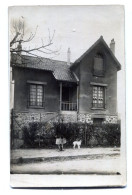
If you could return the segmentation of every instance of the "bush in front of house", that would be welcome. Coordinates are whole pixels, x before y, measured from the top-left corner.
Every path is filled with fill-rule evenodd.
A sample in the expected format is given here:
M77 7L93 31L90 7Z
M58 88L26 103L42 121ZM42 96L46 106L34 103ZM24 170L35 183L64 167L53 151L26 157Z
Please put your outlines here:
M78 140L82 140L82 147L115 147L113 146L119 147L120 145L120 124L103 124L97 125L93 124L75 123L63 123L65 124L58 124L58 126L60 125L60 127L56 129L56 133L62 134L67 140L67 146L72 147L73 145L73 141Z
M62 136L66 138L67 142L64 147L72 147L73 145L73 141L78 140L82 140L82 146L80 147L112 147L116 146L116 147L120 146L120 125L118 124L104 124L98 125L98 126L94 124L74 123L50 123L36 122L32 122L27 126L23 127L23 131L24 147L33 148L33 147L38 148L53 148L57 147L55 143L56 139L56 136Z
M121 135L120 128L120 124L105 124L97 125L99 126L92 124L94 125L88 126L88 133L89 135L87 139L87 145L91 147L98 146L112 147L114 146L119 147L120 145L120 139ZM90 128L90 132L89 130Z
M35 139L37 131L39 124L34 122L30 123L29 122L28 126L24 126L22 130L23 130L23 134L24 146L27 147L34 147L35 145Z
M53 123L52 125L47 123L39 122L33 122L29 123L26 127L25 125L22 130L23 131L23 135L24 145L23 147L30 148L39 148L43 147L47 148L48 147L52 147L55 143L55 136Z

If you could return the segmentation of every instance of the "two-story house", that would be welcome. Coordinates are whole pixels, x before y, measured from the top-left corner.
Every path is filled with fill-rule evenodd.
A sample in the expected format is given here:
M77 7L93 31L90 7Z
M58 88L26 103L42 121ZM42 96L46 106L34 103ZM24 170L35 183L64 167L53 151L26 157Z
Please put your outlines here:
M23 125L31 121L37 121L58 120L58 117L62 117L64 122L78 122L95 123L99 124L104 123L117 123L118 118L117 113L117 73L121 68L121 66L114 54L115 46L114 40L112 40L109 48L102 36L84 53L84 54L73 63L70 63L70 49L68 49L68 58L67 62L48 59L46 58L39 58L18 54L20 55L13 55L11 59L12 74L12 78L14 82L14 104L13 111L14 129L19 129L19 137L21 137L21 132L20 130Z

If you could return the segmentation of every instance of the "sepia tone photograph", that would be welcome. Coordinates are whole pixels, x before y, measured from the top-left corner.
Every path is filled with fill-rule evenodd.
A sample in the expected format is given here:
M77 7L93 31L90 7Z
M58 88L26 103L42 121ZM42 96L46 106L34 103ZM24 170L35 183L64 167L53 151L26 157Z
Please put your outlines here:
M126 160L125 137L125 67L124 34L124 6L116 5L97 5L88 6L19 6L9 7L9 38L10 84L10 177L11 187L118 187L122 187L126 185Z

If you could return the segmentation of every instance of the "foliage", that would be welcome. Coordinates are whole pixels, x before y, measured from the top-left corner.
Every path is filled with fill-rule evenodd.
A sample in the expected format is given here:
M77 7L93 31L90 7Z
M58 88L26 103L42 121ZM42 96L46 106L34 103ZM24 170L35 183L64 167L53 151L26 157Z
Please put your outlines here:
M35 138L38 127L38 124L33 122L34 123L29 123L29 126L24 126L23 129L23 137L25 146L29 146L34 147L35 143Z
M66 147L72 147L73 143L73 141L78 140L82 140L82 147L94 147L98 146L99 147L120 146L120 125L118 124L103 124L98 126L93 124L72 123L56 123L48 124L40 122L32 122L34 123L29 123L29 125L28 126L23 128L23 135L24 143L25 147L35 147L52 148L56 147L55 142L56 136L62 136L66 138L67 142L65 146Z
M55 140L54 130L52 126L51 128L49 124L49 127L46 123L40 122L30 122L28 126L24 126L23 129L23 135L24 143L24 147L48 147L54 144L55 143L54 139Z
M89 136L87 145L88 144L90 146L96 146L94 145L99 146L120 146L120 125L118 124L103 124L99 126L93 125L92 124L91 129L92 130L88 131ZM94 140L96 141L93 141Z

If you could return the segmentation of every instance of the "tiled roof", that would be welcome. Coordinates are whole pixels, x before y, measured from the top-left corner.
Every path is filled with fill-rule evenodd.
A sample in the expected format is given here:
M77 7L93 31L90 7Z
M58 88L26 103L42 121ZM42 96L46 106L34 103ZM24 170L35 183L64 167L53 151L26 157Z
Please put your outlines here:
M58 68L54 70L53 74L56 80L67 81L73 82L77 82L77 81L74 75L70 69L68 68L62 68L58 69Z
M23 55L21 57L21 61L20 58L18 55L13 55L11 61L12 66L22 67L27 68L37 69L41 70L52 71L53 74L56 80L61 81L73 82L77 82L77 80L73 73L70 69L70 68L67 64L67 62L55 60L50 59L46 58L42 58L29 56Z

